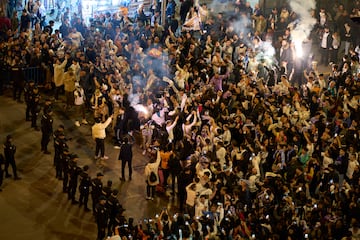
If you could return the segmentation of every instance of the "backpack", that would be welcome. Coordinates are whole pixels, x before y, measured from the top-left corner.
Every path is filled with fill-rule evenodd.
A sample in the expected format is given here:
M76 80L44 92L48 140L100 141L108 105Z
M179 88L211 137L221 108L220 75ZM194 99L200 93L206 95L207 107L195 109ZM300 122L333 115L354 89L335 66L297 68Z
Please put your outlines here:
M151 171L149 178L150 182L152 183L156 182L157 178L157 177L154 171Z

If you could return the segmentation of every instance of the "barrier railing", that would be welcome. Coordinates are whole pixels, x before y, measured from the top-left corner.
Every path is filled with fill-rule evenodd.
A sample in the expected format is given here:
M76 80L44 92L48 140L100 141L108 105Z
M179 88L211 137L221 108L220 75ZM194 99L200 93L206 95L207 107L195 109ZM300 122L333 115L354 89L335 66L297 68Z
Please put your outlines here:
M26 82L33 80L36 84L41 85L43 84L45 79L45 75L43 69L39 67L25 67L27 68L22 68L22 69L24 76Z

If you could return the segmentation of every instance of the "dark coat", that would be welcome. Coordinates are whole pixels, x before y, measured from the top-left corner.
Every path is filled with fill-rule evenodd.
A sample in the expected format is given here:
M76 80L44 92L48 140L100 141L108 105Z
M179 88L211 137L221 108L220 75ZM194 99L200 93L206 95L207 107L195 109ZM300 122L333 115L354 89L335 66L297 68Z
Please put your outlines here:
M132 145L128 143L124 143L121 147L121 149L119 155L118 160L127 161L131 161L132 159L133 154L132 151Z

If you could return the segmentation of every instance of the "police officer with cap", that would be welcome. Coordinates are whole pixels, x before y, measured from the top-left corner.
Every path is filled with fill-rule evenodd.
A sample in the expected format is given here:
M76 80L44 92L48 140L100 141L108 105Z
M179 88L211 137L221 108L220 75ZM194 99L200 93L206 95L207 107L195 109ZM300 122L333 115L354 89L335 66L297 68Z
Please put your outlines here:
M103 240L105 237L105 232L108 225L109 216L107 207L106 206L106 201L107 201L105 196L100 196L94 212L95 213L95 217L98 229L98 233L97 240Z
M45 115L48 111L49 112L53 110L52 104L52 101L48 98L46 98L44 104L43 108L43 112Z
M92 190L91 193L93 205L93 210L95 215L95 209L97 202L98 204L99 199L102 195L102 190L103 186L102 179L104 175L100 172L98 174L97 172L97 177L92 180L91 183Z
M72 204L77 204L78 202L79 201L75 200L75 196L78 183L78 177L82 170L77 164L78 159L79 159L78 155L74 154L73 153L70 157L70 160L68 165L69 173L69 184L68 199L72 201Z
M79 190L80 194L79 201L79 206L80 208L83 204L84 206L84 210L87 212L91 210L88 207L88 199L90 191L91 181L91 179L88 173L88 170L89 168L86 164L83 168L82 172L80 173L79 180L80 184L79 185Z
M41 120L41 130L42 134L41 143L41 151L43 151L45 155L46 154L50 154L50 153L47 148L49 141L50 143L50 138L53 132L53 120L52 115L53 113L51 109L49 109L44 112L44 113Z
M120 211L123 211L123 209L117 198L118 193L118 189L114 189L107 200L107 206L109 213L109 219L108 232L108 236L111 236L114 229L116 225L116 217Z
M58 162L60 158L61 153L60 144L60 142L61 144L60 137L61 132L64 136L64 127L63 125L59 125L57 129L55 130L53 134L54 146L54 158L53 163L56 168L56 162ZM58 176L55 177L58 178Z
M110 196L113 190L112 187L112 180L108 180L106 186L103 186L102 191L102 195L106 197L108 199Z
M31 127L35 129L37 131L39 131L39 129L37 125L37 118L40 112L40 98L39 89L36 87L35 87L32 92L32 95L30 103L31 115Z
M68 147L65 147L63 150L62 156L61 159L61 167L63 174L63 192L66 193L68 192L68 184L69 180L68 171L68 165L70 158L70 152Z
M16 146L14 145L12 141L13 139L11 135L6 136L6 140L3 146L5 159L5 168L6 178L10 177L12 176L8 173L8 169L9 165L11 165L13 172L15 181L16 180L22 179L17 175L17 169L15 160Z
M30 80L26 85L24 89L24 93L26 106L26 121L30 121L31 119L30 115L31 107L31 103L33 96L33 90L35 87L35 82L32 80Z
M55 138L54 145L55 153L54 158L54 162L56 173L56 178L59 178L57 179L62 180L63 178L63 164L64 150L68 150L69 148L66 142L64 132L60 132L53 136L58 136Z

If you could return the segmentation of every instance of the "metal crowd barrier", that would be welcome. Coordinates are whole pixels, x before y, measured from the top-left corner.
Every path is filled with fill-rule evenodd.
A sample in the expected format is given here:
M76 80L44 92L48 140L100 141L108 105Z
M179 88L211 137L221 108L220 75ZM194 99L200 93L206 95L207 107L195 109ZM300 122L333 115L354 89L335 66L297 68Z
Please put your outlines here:
M39 67L25 67L27 68L22 68L23 73L25 78L26 83L27 82L31 80L32 80L38 85L43 85L44 83L45 78L43 69Z

